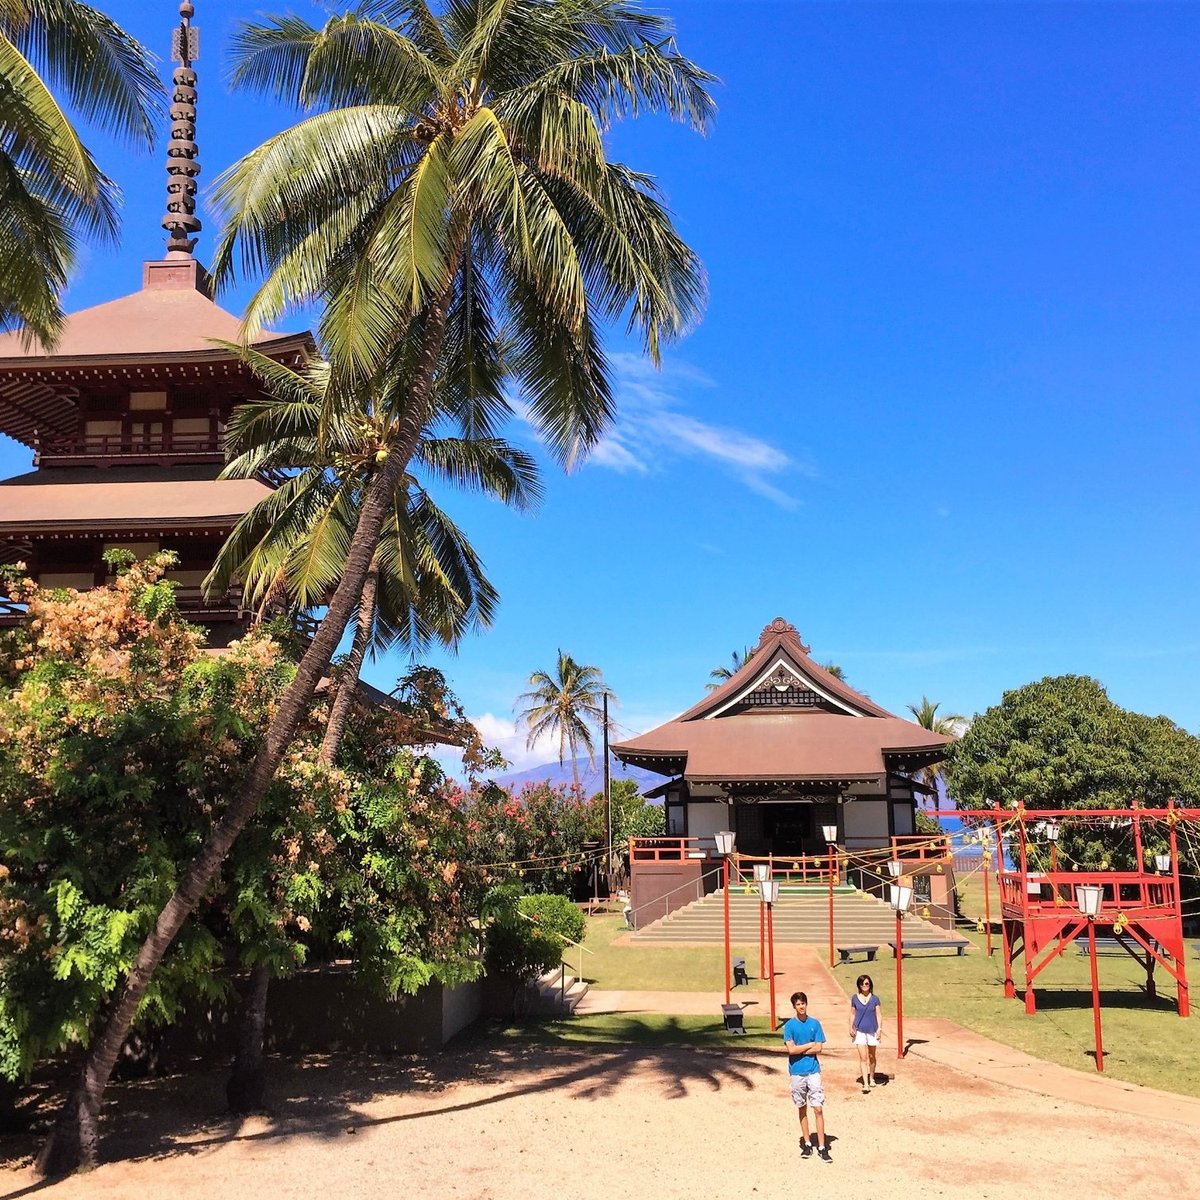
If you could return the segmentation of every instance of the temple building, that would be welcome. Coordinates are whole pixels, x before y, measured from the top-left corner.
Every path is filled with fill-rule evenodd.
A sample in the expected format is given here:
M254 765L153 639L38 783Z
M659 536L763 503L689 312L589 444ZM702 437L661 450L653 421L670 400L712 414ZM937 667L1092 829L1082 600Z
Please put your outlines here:
M889 712L814 662L794 626L779 617L764 628L755 651L733 676L676 719L611 748L620 761L667 777L650 795L664 797L666 837L686 839L697 855L710 854L717 831L734 830L739 854L794 857L826 853L825 827L837 827L836 843L849 852L891 846L894 839L914 836L917 795L927 789L916 774L941 759L949 739Z
M227 644L249 621L234 595L206 602L199 586L235 522L270 489L267 481L217 479L225 460L223 434L233 407L262 393L237 354L216 342L240 342L241 321L215 304L210 276L193 254L202 222L195 214L196 178L200 171L196 141L196 37L190 0L184 0L174 38L170 141L167 151L166 255L144 264L140 290L67 316L60 339L50 352L16 332L0 336L0 431L34 451L34 471L0 482L0 563L22 562L41 586L85 589L103 584L109 575L102 556L110 548L127 548L141 558L160 550L174 551L180 560L174 573L181 610L209 628L211 645ZM311 335L265 333L252 343L255 349L283 363L299 366L315 351ZM15 623L21 615L0 596L0 623Z

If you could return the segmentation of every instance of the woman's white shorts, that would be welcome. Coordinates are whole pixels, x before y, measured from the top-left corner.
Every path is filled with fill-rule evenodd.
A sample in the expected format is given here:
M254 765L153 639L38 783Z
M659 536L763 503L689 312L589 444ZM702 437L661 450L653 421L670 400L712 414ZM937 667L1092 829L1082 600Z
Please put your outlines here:
M858 1046L864 1046L877 1047L879 1043L878 1035L859 1031L854 1034L854 1044Z

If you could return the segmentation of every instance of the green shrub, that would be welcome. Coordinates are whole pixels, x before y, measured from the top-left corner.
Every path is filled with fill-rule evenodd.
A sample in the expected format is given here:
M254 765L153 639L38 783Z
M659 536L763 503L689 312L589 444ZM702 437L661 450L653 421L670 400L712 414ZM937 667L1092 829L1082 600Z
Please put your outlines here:
M516 980L530 981L558 966L565 946L571 941L582 941L585 929L584 916L575 905L561 896L549 894L519 896L513 887L496 888L488 900L493 918L487 932L485 963L489 974L505 976Z

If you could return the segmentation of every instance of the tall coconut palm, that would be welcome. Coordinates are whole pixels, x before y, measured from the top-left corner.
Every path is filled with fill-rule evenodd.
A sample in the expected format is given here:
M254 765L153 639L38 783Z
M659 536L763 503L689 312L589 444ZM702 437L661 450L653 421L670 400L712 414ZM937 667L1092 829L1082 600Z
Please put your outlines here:
M83 118L143 149L151 146L163 91L148 51L122 31L110 18L78 0L0 0L0 328L20 327L48 347L56 339L63 317L58 297L68 283L82 236L114 239L118 229L119 189L99 168L53 93L59 90Z
M406 395L404 379L390 378L362 394L359 406L321 425L330 367L321 360L298 371L248 348L240 354L270 394L235 411L227 433L227 450L234 455L222 474L228 478L275 477L280 486L243 516L222 548L204 585L209 594L223 594L234 578L241 579L246 604L261 611L267 604L305 610L323 603L341 575L364 493L381 466L379 456ZM418 652L434 642L453 648L470 629L490 626L498 597L470 543L411 473L398 488L360 599L352 648L340 674L321 752L322 760L332 761L343 732L364 657L398 642ZM530 508L542 495L533 457L497 438L424 438L419 443L413 462L426 474L459 488L475 490L518 508Z
M555 675L539 670L529 676L530 691L520 695L517 700L519 718L527 727L527 749L548 734L557 738L560 767L570 755L574 786L578 793L580 786L578 759L580 746L586 753L590 769L595 765L595 747L592 736L592 727L602 726L604 697L613 698L598 667L579 664L560 648Z
M720 686L750 661L754 653L752 648L747 647L742 652L732 651L730 664L716 667L710 673L710 682L705 685L707 690L714 690Z
M967 722L967 717L956 713L938 714L939 703L930 701L924 694L919 703L907 706L915 721L921 727L943 736L956 737L960 736ZM941 764L934 764L921 769L916 776L932 790L932 794L935 798L940 795L940 784L942 776Z
M500 328L511 346L512 391L553 455L567 466L577 463L611 423L613 408L599 323L624 316L652 357L696 318L704 295L700 262L676 233L649 177L607 158L601 131L618 118L656 110L703 130L712 120L711 78L678 52L667 19L643 11L635 0L395 0L380 7L380 21L361 10L317 30L290 16L242 29L234 81L320 111L273 138L230 170L216 193L228 225L214 265L226 277L236 259L267 276L249 306L247 331L295 301L323 301L322 343L332 363L327 418L398 358L411 384L405 410L379 454L383 465L365 491L339 583L243 783L162 911L90 1047L81 1075L38 1162L42 1172L54 1174L97 1159L97 1114L107 1081L155 969L266 792L357 605L394 497L433 418L454 418L472 434L490 435L510 409L508 395L496 389ZM454 358L470 368L468 411L438 413L435 378L448 344L463 348Z

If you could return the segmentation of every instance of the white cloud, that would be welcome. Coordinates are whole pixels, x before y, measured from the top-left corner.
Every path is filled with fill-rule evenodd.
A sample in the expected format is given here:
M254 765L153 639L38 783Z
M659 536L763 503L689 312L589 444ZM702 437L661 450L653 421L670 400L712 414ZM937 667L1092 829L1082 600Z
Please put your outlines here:
M615 425L589 456L588 463L627 474L651 475L682 459L700 460L714 465L752 491L784 509L795 509L801 502L780 485L781 480L798 476L813 477L818 473L811 463L799 462L771 442L734 427L706 422L679 410L686 406L688 393L716 388L716 382L686 363L668 362L660 372L642 356L619 352L610 356L617 413Z

